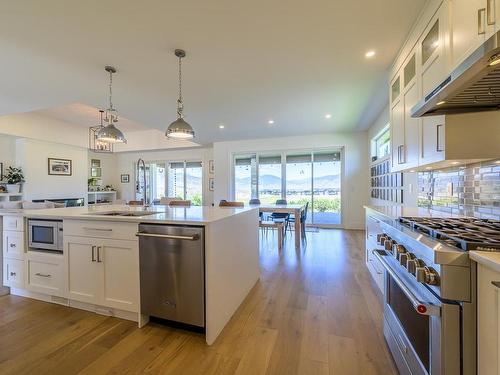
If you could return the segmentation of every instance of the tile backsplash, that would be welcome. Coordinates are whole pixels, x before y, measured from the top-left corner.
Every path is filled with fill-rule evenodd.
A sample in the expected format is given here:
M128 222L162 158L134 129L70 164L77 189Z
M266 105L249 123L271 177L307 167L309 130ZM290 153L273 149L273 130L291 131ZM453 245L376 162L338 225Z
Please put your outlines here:
M418 184L419 188L418 201L418 206L431 208L440 211L484 218L500 219L500 162L497 160L468 165L464 167L454 167L437 171L422 172L418 174Z

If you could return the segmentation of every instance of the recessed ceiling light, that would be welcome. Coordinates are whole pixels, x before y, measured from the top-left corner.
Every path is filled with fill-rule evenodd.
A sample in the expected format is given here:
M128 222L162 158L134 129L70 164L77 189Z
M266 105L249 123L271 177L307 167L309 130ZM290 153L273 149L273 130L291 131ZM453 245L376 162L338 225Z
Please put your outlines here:
M326 114L325 117L325 119L329 119L333 116L330 114Z
M268 120L268 124L271 125L272 125L276 122L273 120Z
M445 101L441 101L435 104L438 106L442 105L446 103Z
M450 163L453 165L457 165L461 163L457 161L456 161Z
M367 58L371 58L375 56L376 52L372 50L369 50L371 51L367 51L365 54L366 59Z
M500 55L498 54L496 54L492 56L489 61L489 66L494 66L500 64Z
M498 161L495 161L495 164L500 164L500 160L496 160Z
M225 127L225 125L221 124L217 127L219 127L219 129L224 129Z

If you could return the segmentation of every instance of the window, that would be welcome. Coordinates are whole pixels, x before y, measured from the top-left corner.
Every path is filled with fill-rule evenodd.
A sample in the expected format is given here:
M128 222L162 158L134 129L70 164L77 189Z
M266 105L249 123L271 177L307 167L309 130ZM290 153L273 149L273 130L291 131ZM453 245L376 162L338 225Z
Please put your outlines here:
M273 203L282 197L282 191L281 187L282 183L282 171L281 154L276 156L259 156L258 169L258 182L259 199L264 203Z
M386 126L379 135L375 137L372 141L372 156L376 156L378 160L379 159L389 155L390 153L390 127Z
M422 42L422 65L426 65L425 64L439 46L439 19L438 19L428 33Z
M234 165L234 178L235 200L247 202L253 198L257 198L257 171L256 154L251 155L235 156Z
M150 162L146 163L147 197L147 203L159 202L164 197L174 197L180 199L191 200L192 205L202 205L203 187L203 170L201 161L186 161L166 162ZM143 179L145 174L141 165L139 170L140 176L139 183L136 187L136 199L143 199L142 194L144 186Z

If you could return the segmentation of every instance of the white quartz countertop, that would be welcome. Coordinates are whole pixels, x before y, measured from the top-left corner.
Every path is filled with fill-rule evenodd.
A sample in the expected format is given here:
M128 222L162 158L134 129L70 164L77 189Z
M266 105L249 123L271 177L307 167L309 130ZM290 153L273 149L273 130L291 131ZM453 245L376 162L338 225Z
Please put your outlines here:
M500 272L500 252L477 251L469 251L469 255L471 259L497 272Z
M373 210L391 219L397 219L403 216L426 217L464 217L464 215L452 214L445 212L419 207L414 206L396 205L364 205L364 208Z
M23 210L23 216L30 218L51 219L101 220L107 221L126 222L158 223L162 224L178 223L195 225L206 224L228 218L235 215L254 210L257 212L258 208L246 207L234 208L202 206L180 207L172 207L161 205L149 207L145 213L143 207L139 207L120 205L106 205L108 206L59 208L51 209L29 210ZM139 216L124 216L102 215L102 213L121 212L136 212ZM144 215L139 214L143 211ZM150 215L149 212L155 212Z

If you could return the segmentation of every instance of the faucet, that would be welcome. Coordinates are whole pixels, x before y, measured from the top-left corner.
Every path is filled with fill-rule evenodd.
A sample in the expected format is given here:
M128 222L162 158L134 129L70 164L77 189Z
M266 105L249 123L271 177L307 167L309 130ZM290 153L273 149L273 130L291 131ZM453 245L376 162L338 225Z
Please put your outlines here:
M137 171L137 177L138 187L140 187L140 166L142 165L144 173L144 177L143 181L144 185L143 192L143 203L144 207L149 207L149 205L147 202L147 189L146 182L147 184L146 173L146 165L143 159L139 158L136 165Z

